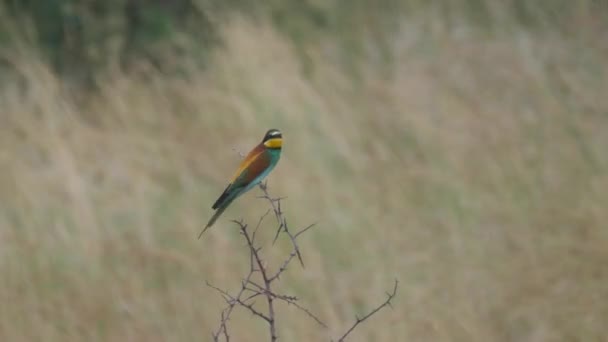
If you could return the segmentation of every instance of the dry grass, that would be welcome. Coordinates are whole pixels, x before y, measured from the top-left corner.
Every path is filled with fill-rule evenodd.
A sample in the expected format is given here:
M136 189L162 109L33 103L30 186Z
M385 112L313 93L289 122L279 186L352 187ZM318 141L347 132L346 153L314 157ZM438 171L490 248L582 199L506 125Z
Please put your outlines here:
M223 302L205 284L205 279L227 289L239 286L239 278L246 270L246 251L230 218L254 220L266 210L264 201L255 199L255 191L241 198L201 241L195 238L211 213L210 206L239 160L232 148L245 150L258 141L268 127L282 128L285 138L284 156L268 182L273 194L290 197L285 204L288 218L295 227L319 220L318 229L305 236L301 246L308 266L304 271L294 267L282 284L325 319L331 330L323 332L293 308L281 307L279 336L285 341L313 341L335 336L352 322L354 315L379 302L396 277L402 286L393 310L383 312L353 335L352 341L599 341L605 339L608 313L608 209L608 47L605 39L569 40L556 33L511 32L487 37L465 27L451 32L410 19L390 41L391 65L381 65L372 54L358 63L362 78L356 81L342 73L330 42L309 51L315 67L311 78L305 78L289 44L268 27L237 19L225 26L226 45L206 73L192 73L187 80L178 80L148 71L143 80L118 71L109 76L95 98L81 102L36 57L13 59L21 82L4 82L0 96L0 203L0 341L176 341L209 340ZM244 312L232 321L234 341L260 341L267 337L263 326ZM289 246L279 244L272 253L284 252Z

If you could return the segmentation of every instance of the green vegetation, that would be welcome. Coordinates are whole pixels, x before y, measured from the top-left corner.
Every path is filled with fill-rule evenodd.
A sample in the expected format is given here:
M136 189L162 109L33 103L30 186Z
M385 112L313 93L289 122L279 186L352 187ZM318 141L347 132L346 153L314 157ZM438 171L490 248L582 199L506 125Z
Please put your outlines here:
M284 292L293 291L333 329L323 332L292 308L279 306L283 322L278 332L283 341L325 341L353 322L352 314L377 304L396 277L401 283L395 306L353 334L351 341L593 341L605 338L605 319L608 315L608 230L604 229L608 218L608 42L607 9L598 1L390 1L270 1L254 6L240 1L31 1L4 1L0 33L0 203L0 341L205 340L217 323L223 302L204 280L230 291L246 270L246 252L230 217L255 222L268 208L253 192L240 198L200 241L195 238L212 213L210 207L240 158L232 149L247 150L269 127L280 127L285 139L283 158L269 179L271 193L289 197L284 204L289 224L298 227L318 221L318 228L302 237L301 246L307 269L292 268L281 282ZM259 341L267 336L264 327L244 313L232 317L234 341ZM137 4L138 25L128 24L124 6ZM283 240L266 252L284 255L290 244ZM269 242L276 229L268 224L262 232ZM83 74L95 87L79 87ZM158 7L169 2L173 10Z
M492 32L516 28L559 30L567 32L580 31L581 24L593 30L592 21L608 20L608 12L601 2L588 0L574 1L563 0L529 1L521 0L499 1L477 0L444 1L394 0L364 1L340 0L324 1L274 0L255 5L245 1L207 0L86 0L3 0L0 4L2 23L0 27L0 45L10 48L26 39L41 51L41 55L63 76L83 76L90 77L119 65L126 69L143 60L156 68L173 73L180 70L178 60L185 58L204 66L210 52L218 46L220 26L231 16L238 13L261 22L270 22L277 31L291 41L305 69L309 71L314 65L309 47L329 38L340 47L344 65L354 74L362 56L370 53L380 56L383 63L388 61L394 34L399 34L400 23L409 18L432 14L432 25L438 24L448 29L459 27L464 23Z

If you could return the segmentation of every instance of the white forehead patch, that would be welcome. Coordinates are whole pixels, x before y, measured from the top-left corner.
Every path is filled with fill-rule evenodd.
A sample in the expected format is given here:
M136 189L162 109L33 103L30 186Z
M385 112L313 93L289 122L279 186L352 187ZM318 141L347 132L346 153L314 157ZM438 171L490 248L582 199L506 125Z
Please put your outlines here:
M278 131L274 131L269 133L270 136L275 136L280 135L282 134Z

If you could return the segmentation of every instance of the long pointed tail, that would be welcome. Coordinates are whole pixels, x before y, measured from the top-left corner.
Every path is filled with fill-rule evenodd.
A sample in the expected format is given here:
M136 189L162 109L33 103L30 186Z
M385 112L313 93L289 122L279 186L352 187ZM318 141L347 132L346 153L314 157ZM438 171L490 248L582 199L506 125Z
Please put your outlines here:
M205 227L201 232L198 237L200 239L205 231L212 226L215 222L221 215L225 210L227 208L231 201L230 201L223 206L218 208Z

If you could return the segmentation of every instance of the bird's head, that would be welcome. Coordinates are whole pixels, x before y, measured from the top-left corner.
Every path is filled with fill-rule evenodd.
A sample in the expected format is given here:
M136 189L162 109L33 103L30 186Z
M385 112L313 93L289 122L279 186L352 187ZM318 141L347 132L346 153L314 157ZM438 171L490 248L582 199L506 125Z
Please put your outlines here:
M281 149L282 145L282 135L280 131L276 129L271 129L269 130L268 130L263 139L263 143L266 148L271 149Z

